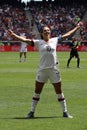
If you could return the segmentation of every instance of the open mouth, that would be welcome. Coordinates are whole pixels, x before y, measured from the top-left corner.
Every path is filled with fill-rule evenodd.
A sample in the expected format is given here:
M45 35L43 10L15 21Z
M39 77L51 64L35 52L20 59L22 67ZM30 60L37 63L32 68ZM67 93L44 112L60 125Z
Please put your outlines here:
M49 32L45 32L44 34L49 35L50 33Z

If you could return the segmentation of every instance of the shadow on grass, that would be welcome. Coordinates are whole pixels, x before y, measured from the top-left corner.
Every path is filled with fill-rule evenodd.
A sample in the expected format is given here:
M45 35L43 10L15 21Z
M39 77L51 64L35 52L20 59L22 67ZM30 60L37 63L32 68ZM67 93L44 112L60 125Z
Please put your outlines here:
M50 118L48 119L53 118L61 118L57 116L50 116L48 117L36 117L32 118L22 117L17 117L13 119L29 119L27 120L34 119L32 120L37 119L45 119Z
M56 118L54 119L58 118L62 118L63 117L55 116L49 116L47 117L36 117L32 118L22 117L16 117L12 118L8 117L8 118L3 117L5 118L0 118L1 119L11 119L24 120L29 120L42 119L46 119L50 118L48 119Z

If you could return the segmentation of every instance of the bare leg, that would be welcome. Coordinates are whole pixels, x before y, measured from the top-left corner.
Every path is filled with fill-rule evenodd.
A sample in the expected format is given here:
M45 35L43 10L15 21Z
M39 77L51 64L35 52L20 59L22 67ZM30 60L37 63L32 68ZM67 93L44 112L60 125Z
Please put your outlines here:
M57 83L53 83L53 84L56 94L61 94L62 93L61 86L61 82Z
M24 52L24 62L26 62L26 52Z
M19 62L21 62L22 54L24 53L20 52L20 58Z
M44 85L45 84L37 81L35 83L35 93L36 93L40 94L42 91Z

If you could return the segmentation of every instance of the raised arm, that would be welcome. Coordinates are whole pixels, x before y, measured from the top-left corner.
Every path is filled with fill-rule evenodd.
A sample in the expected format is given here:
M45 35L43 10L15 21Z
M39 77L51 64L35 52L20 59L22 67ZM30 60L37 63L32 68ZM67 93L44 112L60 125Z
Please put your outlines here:
M71 35L75 33L82 25L83 27L83 23L81 22L79 22L75 28L74 28L70 31L63 35L62 34L62 38L63 40L67 38Z
M20 41L22 41L30 45L32 45L32 40L30 39L28 39L24 37L20 36L16 34L11 30L8 30L8 35L11 37L13 37Z

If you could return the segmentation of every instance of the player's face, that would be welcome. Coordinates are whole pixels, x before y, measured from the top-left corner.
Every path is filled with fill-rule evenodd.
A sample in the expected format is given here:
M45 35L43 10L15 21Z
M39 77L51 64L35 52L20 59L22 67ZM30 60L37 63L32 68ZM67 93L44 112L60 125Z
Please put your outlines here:
M44 40L49 40L50 36L50 29L48 27L44 27L43 30L42 35Z

